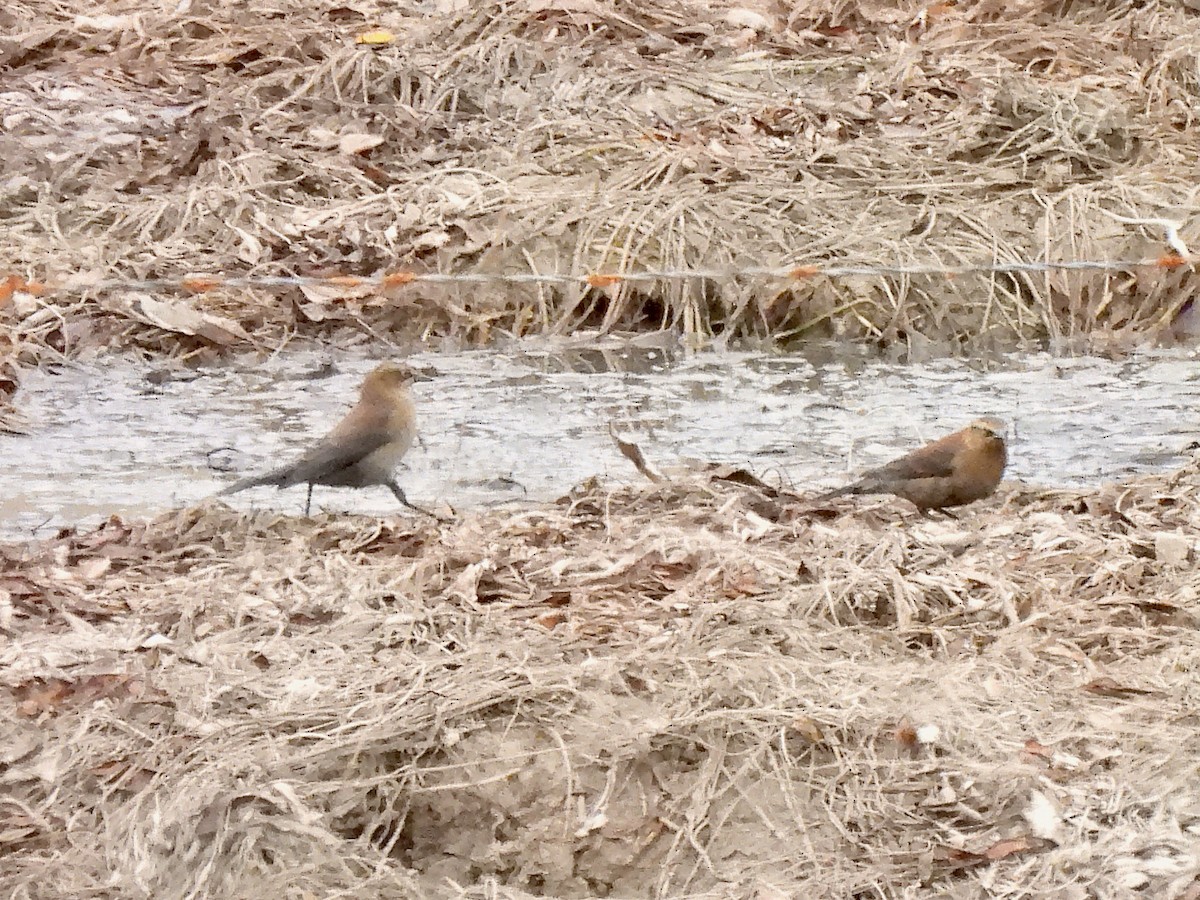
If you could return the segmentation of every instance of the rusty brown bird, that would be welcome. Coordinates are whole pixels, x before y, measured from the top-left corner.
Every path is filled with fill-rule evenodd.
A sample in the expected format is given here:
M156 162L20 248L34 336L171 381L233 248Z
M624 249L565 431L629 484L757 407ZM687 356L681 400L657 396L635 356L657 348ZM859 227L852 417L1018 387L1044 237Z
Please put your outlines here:
M388 487L400 503L413 510L433 516L431 512L411 504L395 478L394 469L416 439L416 412L407 387L415 380L429 380L403 364L385 361L369 373L363 381L358 402L326 436L294 462L259 475L244 478L220 491L221 496L263 485L285 488L300 484L308 485L305 514L309 514L313 485L363 488L376 485Z
M817 497L817 502L848 494L894 494L909 501L922 510L939 509L966 504L990 496L997 488L1007 464L1004 421L991 417L982 417L959 431L944 437L880 467L868 471L855 483Z

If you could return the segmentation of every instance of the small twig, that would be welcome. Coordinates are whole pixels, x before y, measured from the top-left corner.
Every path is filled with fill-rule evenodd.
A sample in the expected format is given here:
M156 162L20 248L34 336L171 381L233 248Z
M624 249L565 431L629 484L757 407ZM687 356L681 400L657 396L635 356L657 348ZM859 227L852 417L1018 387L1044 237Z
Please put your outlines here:
M640 448L634 443L623 440L617 436L614 423L610 422L609 427L609 433L621 454L631 462L640 473L654 483L661 483L665 480L663 476L653 471L649 466Z

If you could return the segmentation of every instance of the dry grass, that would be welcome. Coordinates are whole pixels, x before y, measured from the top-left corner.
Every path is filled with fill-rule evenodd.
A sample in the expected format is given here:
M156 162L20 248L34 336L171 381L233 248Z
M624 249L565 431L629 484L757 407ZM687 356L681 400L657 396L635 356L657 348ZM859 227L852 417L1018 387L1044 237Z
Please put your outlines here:
M4 741L0 884L10 897L896 897L932 896L1195 897L1200 893L1200 792L1197 787L1197 538L1200 533L1200 466L1091 492L1044 492L1012 486L954 519L916 517L899 501L841 502L840 516L710 475L615 491L588 483L559 503L467 515L457 522L236 515L218 504L0 550Z
M2 331L32 358L118 344L174 353L251 340L276 346L296 332L320 335L348 327L376 335L437 335L478 342L496 335L669 327L693 336L782 341L829 334L903 344L984 347L1033 338L1077 349L1170 337L1196 290L1192 269L1150 274L816 279L789 285L747 281L671 282L636 291L522 287L408 288L386 298L345 291L217 292L147 312L145 296L119 291L90 297L86 287L103 277L368 272L404 267L425 271L510 273L738 266L828 260L869 263L1155 256L1162 233L1117 222L1106 214L1189 217L1196 209L1197 14L1185 3L878 3L522 2L189 4L14 2L0 11L1 151L9 174L0 184L0 267L28 277L64 277L77 289L42 301L0 302ZM376 25L393 30L398 41L378 50L355 45L355 36ZM342 152L358 134L382 141L365 152ZM197 310L217 324L196 328Z
M899 502L847 503L839 519L716 477L616 490L586 484L562 504L473 513L454 523L236 515L216 505L0 549L1 702L0 882L7 897L773 897L1200 896L1200 793L1196 787L1200 470L1087 492L1014 489L951 520L913 518ZM0 9L0 274L66 279L76 290L42 297L0 289L0 396L15 391L21 368L116 346L214 357L228 344L284 345L294 335L481 342L499 335L670 328L696 339L792 341L815 335L982 349L1027 339L1087 350L1192 336L1193 270L1126 276L810 280L796 284L666 282L644 292L407 288L390 297L337 292L213 293L186 299L87 290L101 278L415 270L509 272L711 267L831 260L912 262L1154 255L1159 240L1107 215L1188 217L1196 209L1197 14L1184 3L851 3L547 2L16 3ZM355 46L354 36L378 25L400 36L381 51ZM383 140L362 154L339 149L357 134Z

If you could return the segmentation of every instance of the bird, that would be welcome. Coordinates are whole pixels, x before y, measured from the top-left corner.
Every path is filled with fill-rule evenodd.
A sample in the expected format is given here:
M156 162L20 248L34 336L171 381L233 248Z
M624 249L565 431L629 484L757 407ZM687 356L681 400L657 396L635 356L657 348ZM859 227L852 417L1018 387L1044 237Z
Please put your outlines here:
M878 468L867 471L857 482L814 498L818 502L846 495L877 494L894 494L907 500L923 511L964 505L989 496L996 490L1007 464L1007 450L1004 435L1007 427L1002 420L988 416L977 419L965 427Z
M400 503L412 510L437 518L434 513L410 503L394 476L394 469L416 438L416 411L407 387L416 380L430 380L405 364L388 361L378 365L363 379L358 402L330 432L295 461L262 474L244 478L218 491L218 496L227 495L258 486L271 485L281 489L304 483L308 486L304 516L309 516L313 485L361 488L378 485L388 487Z

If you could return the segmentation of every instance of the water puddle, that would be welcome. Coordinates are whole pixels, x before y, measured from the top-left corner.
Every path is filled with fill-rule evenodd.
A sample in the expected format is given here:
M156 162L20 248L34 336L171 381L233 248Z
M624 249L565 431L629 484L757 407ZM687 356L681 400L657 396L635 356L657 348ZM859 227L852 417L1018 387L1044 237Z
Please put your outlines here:
M1008 477L1049 485L1085 485L1178 465L1200 430L1193 413L1200 405L1200 362L1181 352L1150 352L1119 362L1090 358L1055 359L1041 353L1004 356L983 366L947 359L918 366L890 364L841 348L788 356L742 353L677 354L663 349L516 350L418 354L410 360L437 373L436 381L415 385L424 442L407 456L399 478L416 504L448 502L458 509L522 499L550 500L590 475L626 482L640 478L607 437L608 422L640 445L653 465L672 464L682 457L740 463L803 488L839 484L849 470L881 462L985 413L1002 416L1013 424ZM110 515L145 516L197 502L238 476L286 461L327 430L354 400L361 377L377 360L339 355L331 373L314 354L299 353L267 362L251 358L196 373L116 359L27 375L18 398L31 434L0 436L0 535L8 539L46 533L63 524L100 521ZM386 488L352 491L317 487L314 508L380 514L399 512ZM232 504L302 512L305 490L261 488L229 498Z

